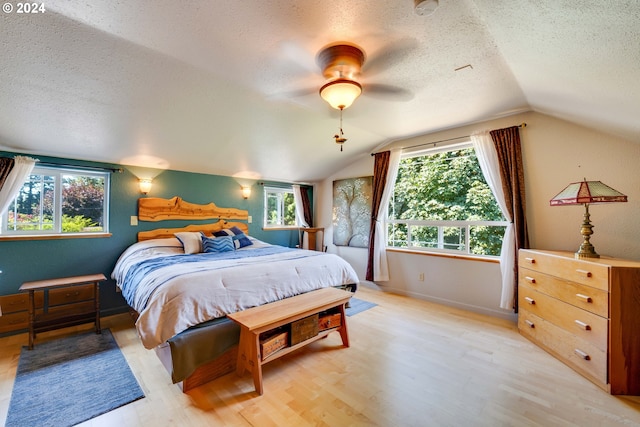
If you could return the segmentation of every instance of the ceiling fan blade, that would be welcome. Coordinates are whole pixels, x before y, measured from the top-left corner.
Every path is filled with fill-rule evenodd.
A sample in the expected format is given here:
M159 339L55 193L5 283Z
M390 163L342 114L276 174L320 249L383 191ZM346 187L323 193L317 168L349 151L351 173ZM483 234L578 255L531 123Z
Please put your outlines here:
M381 73L393 67L395 64L400 62L412 53L416 49L418 48L418 42L413 38L404 38L389 43L379 50L368 56L363 66L362 73L368 77Z
M280 92L273 94L268 97L269 99L278 100L284 100L305 97L313 94L314 95L318 94L318 88L312 87L306 87L300 88Z
M382 84L364 84L362 94L371 97L384 100L393 101L408 101L414 98L414 93L406 89L395 86Z
M292 41L283 41L279 43L279 52L282 59L287 62L288 65L293 65L302 71L309 73L317 74L320 71L315 60L315 56L308 51L299 44Z

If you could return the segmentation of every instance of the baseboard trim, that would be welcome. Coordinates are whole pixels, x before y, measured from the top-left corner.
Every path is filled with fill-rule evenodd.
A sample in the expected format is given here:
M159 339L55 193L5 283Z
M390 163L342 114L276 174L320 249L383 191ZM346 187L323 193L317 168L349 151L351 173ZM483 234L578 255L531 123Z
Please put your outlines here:
M504 311L494 310L479 306L459 302L442 298L435 297L414 292L406 291L378 284L378 287L385 292L395 293L401 295L431 302L456 308L476 313L490 316L514 322L517 322L517 314Z

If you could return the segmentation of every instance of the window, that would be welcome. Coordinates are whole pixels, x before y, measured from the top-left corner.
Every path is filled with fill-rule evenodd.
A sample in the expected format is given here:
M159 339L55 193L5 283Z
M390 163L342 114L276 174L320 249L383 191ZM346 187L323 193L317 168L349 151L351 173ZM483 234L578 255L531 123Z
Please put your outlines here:
M8 209L7 213L2 216L2 235L18 235L22 234L33 235L87 233L108 233L108 211L109 173L101 172L41 167L35 167L33 171Z
M264 216L264 228L297 227L295 203L293 189L265 187L264 196L264 205L265 209Z
M484 256L499 256L505 229L507 224L494 197L483 176L471 142L468 142L438 149L434 149L403 156L400 162L398 174L388 212L388 247L392 247L428 250Z

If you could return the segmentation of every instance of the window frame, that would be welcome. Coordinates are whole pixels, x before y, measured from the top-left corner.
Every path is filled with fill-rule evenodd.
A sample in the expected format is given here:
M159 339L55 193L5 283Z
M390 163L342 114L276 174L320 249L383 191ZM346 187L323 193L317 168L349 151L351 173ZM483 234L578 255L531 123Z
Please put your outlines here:
M263 228L271 230L280 229L295 229L300 227L298 223L298 217L296 213L295 200L295 196L293 188L279 187L265 185L263 195ZM290 194L294 199L294 217L295 223L292 225L283 225L285 212L284 197L281 197L278 214L280 223L276 224L268 224L269 213L268 208L268 200L269 194L275 194L280 194L278 195Z
M34 175L54 177L53 214L53 228L50 230L12 230L8 229L8 211L1 215L0 238L13 239L23 237L39 238L58 237L98 237L106 235L110 235L109 226L109 221L110 177L111 173L107 171L95 170L88 170L81 167L70 167L38 166L36 165L30 173L23 185ZM88 177L96 177L104 179L103 198L103 221L102 230L98 231L66 232L62 232L62 217L63 175L83 176Z
M471 252L471 228L480 226L499 227L505 227L505 232L509 222L505 220L498 221L480 220L426 220L404 219L390 219L388 214L385 222L386 238L386 249L395 250L405 250L429 253L460 255L479 258L498 259L499 255L476 254ZM465 141L432 148L412 151L403 153L401 159L420 157L446 152L474 148L471 140ZM412 234L410 230L414 227L436 227L438 231L438 238L437 247L413 246ZM444 228L455 228L464 229L464 250L449 249L443 246L452 245L444 243L443 234ZM404 246L391 246L395 242L400 242L400 240L391 240L393 228L395 224L405 224L407 231L406 240L401 240L407 244ZM393 203L396 183L394 183L389 205L391 207Z

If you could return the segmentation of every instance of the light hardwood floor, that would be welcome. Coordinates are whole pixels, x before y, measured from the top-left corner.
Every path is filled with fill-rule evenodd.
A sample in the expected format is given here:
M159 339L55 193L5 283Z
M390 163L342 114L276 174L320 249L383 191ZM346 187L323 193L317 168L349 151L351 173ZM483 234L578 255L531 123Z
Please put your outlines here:
M640 426L640 397L612 397L518 334L516 326L509 322L409 298L362 288L356 297L377 303L377 307L348 318L351 348L343 348L337 333L264 366L264 396L256 395L250 374L239 377L232 373L184 394L173 384L154 353L143 348L127 315L105 318L102 325L111 329L145 393L145 398L86 422L84 426L382 426ZM0 338L0 420L5 420L21 346L27 345L27 334ZM41 334L36 341L50 339L74 329Z

